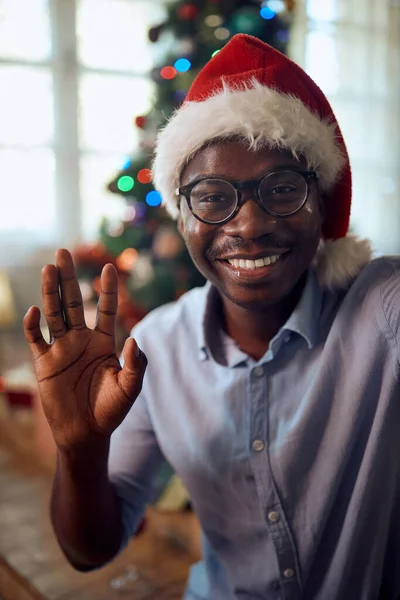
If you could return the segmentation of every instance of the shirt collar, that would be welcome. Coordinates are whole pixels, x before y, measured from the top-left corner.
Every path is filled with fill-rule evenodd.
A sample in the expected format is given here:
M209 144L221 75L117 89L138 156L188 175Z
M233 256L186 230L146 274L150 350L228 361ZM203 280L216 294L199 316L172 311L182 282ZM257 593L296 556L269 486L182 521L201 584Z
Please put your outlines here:
M314 270L308 270L307 280L302 295L298 304L286 323L271 341L271 346L287 332L294 332L303 337L311 350L316 344L318 335L318 324L321 312L322 304L322 297L323 293L318 283ZM208 359L211 355L210 346L214 335L220 328L220 324L217 319L216 312L216 307L218 299L218 292L210 282L207 282L203 288L202 304L197 307L196 324L199 353L199 359L203 361Z
M322 299L323 293L318 283L316 275L312 268L308 272L306 284L299 302L286 323L280 331L289 331L297 333L304 338L307 343L311 350L317 343L319 326L318 325L321 313L322 305Z
M210 347L210 332L220 328L220 326L217 321L216 312L216 308L218 297L218 292L210 282L207 282L202 289L204 293L202 306L199 306L196 317L197 323L197 338L199 341L199 359L205 361L211 356Z

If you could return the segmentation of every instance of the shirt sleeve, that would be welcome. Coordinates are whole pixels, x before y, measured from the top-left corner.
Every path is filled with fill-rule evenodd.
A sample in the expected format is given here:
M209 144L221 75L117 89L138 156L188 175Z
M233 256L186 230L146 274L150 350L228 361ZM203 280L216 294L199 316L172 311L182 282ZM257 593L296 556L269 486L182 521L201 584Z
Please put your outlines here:
M121 549L125 546L138 527L146 506L152 498L154 476L163 461L163 456L159 448L147 409L145 396L142 392L123 422L111 436L111 441L108 468L110 480L120 501L124 530L124 536Z
M400 260L396 259L391 262L392 268L391 272L387 279L381 288L381 299L383 312L387 323L391 343L395 348L397 359L397 365L400 372Z

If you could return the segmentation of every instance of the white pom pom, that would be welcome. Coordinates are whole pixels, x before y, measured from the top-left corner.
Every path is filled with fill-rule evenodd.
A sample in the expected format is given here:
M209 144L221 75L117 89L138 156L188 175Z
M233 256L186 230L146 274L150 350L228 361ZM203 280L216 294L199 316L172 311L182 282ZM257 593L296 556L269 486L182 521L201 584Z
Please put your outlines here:
M322 242L315 258L315 266L317 277L321 287L329 289L344 289L348 287L352 280L354 280L362 269L372 258L372 249L369 241L360 239L353 235L352 235L332 241Z

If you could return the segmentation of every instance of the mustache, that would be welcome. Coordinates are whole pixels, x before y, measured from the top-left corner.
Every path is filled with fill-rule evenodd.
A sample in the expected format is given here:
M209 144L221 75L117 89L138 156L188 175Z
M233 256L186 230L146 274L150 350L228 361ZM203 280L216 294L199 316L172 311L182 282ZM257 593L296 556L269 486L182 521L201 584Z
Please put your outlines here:
M234 238L227 241L216 242L207 252L207 257L211 260L216 260L223 256L225 256L236 252L249 253L255 250L260 251L264 250L268 251L270 248L286 250L293 248L293 241L281 236L269 235L245 243L242 239Z

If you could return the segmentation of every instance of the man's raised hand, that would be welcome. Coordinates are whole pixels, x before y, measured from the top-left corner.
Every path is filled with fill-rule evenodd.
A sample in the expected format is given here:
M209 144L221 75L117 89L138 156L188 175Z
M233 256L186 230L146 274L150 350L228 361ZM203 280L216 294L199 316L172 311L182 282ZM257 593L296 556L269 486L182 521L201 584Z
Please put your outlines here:
M109 264L104 267L101 276L101 289L96 324L93 330L86 326L81 295L72 258L69 252L63 249L56 253L56 265L46 265L42 272L42 292L44 313L50 332L50 344L44 340L40 327L40 310L34 306L29 309L24 319L24 333L32 351L43 408L57 445L64 449L83 447L98 436L109 436L122 421L140 392L147 361L132 338L127 339L124 348L124 367L121 368L116 352L115 339L115 323L118 304L117 275L115 268Z

